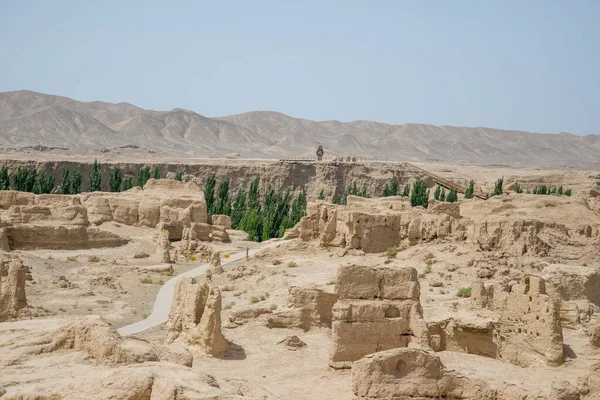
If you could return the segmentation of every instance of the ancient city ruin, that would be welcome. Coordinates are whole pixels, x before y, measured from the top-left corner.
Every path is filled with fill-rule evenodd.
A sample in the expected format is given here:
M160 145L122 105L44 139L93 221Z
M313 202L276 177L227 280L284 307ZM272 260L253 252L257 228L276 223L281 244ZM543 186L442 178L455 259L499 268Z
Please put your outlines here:
M345 204L336 204L309 193L304 217L277 238L255 243L244 230L232 229L237 217L210 212L200 181L184 183L171 179L149 179L144 186L117 193L96 192L71 195L0 191L1 258L0 273L0 397L8 399L40 398L165 399L245 396L253 398L460 399L600 399L600 377L595 354L600 351L598 241L600 204L595 191L581 188L579 197L505 193L486 200L461 198L453 204L430 199L427 208L412 206L408 196L364 197L348 195ZM401 184L411 185L428 177L413 175ZM64 383L76 371L85 371L65 389Z

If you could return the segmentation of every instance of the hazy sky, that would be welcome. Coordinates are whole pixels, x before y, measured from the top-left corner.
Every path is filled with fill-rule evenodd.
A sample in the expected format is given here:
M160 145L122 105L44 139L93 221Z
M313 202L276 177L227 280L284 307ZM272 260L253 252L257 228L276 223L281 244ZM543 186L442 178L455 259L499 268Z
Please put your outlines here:
M258 1L58 1L0 0L0 91L27 89L89 101L128 102L149 109L168 110L178 107L190 109L206 116L221 116L253 110L274 110L305 119L346 121L364 119L397 124L412 122L445 125L484 126L542 132L600 133L600 1L549 0L409 1Z

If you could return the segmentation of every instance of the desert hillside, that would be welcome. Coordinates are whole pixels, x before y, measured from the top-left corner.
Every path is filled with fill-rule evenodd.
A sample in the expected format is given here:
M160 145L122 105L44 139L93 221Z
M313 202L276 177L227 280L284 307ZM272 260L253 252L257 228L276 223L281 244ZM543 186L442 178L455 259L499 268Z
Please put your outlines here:
M337 155L369 156L387 160L515 165L593 167L598 164L597 155L600 148L597 135L579 136L568 134L541 134L485 128L438 126L419 124L390 125L371 121L357 121L346 123L335 121L314 121L299 119L275 112L259 111L218 118L209 118L188 110L176 108L170 111L146 110L127 103L81 102L67 98L28 91L0 92L0 149L1 153L28 154L47 153L77 155L107 155L152 158L183 157L219 157L256 158L311 157L317 144L325 145L326 157Z

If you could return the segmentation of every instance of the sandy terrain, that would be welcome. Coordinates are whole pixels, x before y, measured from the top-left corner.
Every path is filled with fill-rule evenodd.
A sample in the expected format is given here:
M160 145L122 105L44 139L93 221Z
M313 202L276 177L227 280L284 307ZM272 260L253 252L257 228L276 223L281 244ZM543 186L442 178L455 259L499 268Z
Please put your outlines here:
M0 398L23 399L97 398L130 399L221 398L306 399L386 398L372 393L386 393L385 378L375 383L370 396L357 397L359 383L351 370L330 368L331 343L339 339L334 320L311 321L302 329L291 316L297 309L291 287L331 294L339 292L338 272L348 266L416 270L422 318L434 337L434 327L443 324L448 334L446 348L428 348L443 364L447 374L457 373L466 382L485 382L486 390L495 390L498 396L483 399L569 399L557 396L552 383L567 380L583 400L600 398L596 365L600 359L600 349L592 342L600 307L599 204L594 194L597 179L593 172L558 169L459 166L418 163L422 168L460 183L475 179L482 190L490 192L497 177L504 176L508 193L486 201L460 198L455 210L432 200L427 211L409 207L407 198L352 200L348 206L334 206L321 202L308 206L308 215L285 240L244 259L227 263L224 256L263 245L242 240L240 234L229 229L230 243L211 242L212 250L220 252L224 273L211 273L209 289L219 293L220 302L211 303L211 310L220 314L220 331L229 344L225 352L211 356L201 345L180 342L168 343L169 322L138 333L131 338L103 339L90 327L88 341L102 349L120 348L119 352L99 355L94 348L81 347L84 340L58 341L60 331L89 315L99 315L116 329L146 318L151 313L160 286L171 278L207 263L185 254L183 236L170 240L172 263L165 263L155 235L160 228L112 220L85 227L127 240L125 245L72 248L60 246L41 248L9 248L0 257L8 263L21 259L31 275L24 285L28 307L20 310L18 321L0 322ZM546 292L539 297L556 307L556 326L560 326L561 358L558 366L546 361L547 354L536 350L537 342L512 333L526 358L515 360L499 343L496 356L479 354L490 345L491 332L505 332L515 310L479 307L473 298L459 295L461 289L475 290L475 283L506 286L515 290L530 277L544 278ZM574 188L572 197L517 194L509 188L517 181L524 185L549 184ZM39 205L19 205L19 201L0 211L1 228L27 227L34 222L15 222L15 206L40 214ZM277 343L294 334L306 345L295 349ZM189 221L187 203L176 207L179 216L166 222ZM388 242L397 245L397 254L390 254L387 244L378 252L371 249ZM112 194L120 208L138 198L131 194L124 201ZM402 390L401 373L390 382ZM88 217L99 215L84 201ZM58 196L48 207L60 211ZM377 229L393 225L395 235ZM446 396L440 380L434 379L441 395ZM359 348L360 336L346 346ZM71 226L51 219L44 224ZM463 397L448 398L474 399L465 388ZM167 349L182 352L166 357ZM324 207L330 210L325 218L320 210ZM194 360L185 366L188 352ZM419 381L423 389L432 382ZM111 207L115 219L118 207ZM134 258L144 252L148 257Z

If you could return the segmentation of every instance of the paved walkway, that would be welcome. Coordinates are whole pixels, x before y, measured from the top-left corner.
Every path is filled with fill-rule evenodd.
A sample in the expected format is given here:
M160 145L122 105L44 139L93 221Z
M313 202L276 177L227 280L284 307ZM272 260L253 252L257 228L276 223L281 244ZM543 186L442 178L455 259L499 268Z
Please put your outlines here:
M120 328L118 331L121 335L130 335L141 332L148 329L159 325L167 321L175 289L176 281L182 277L196 277L202 274L209 268L209 264L207 263L188 271L175 276L166 282L159 291L156 298L152 313L145 319ZM249 251L250 257L263 249L275 247L281 244L288 242L289 240L277 241L269 242L255 249ZM244 250L243 252L231 254L228 259L221 258L222 266L244 258L246 255Z

